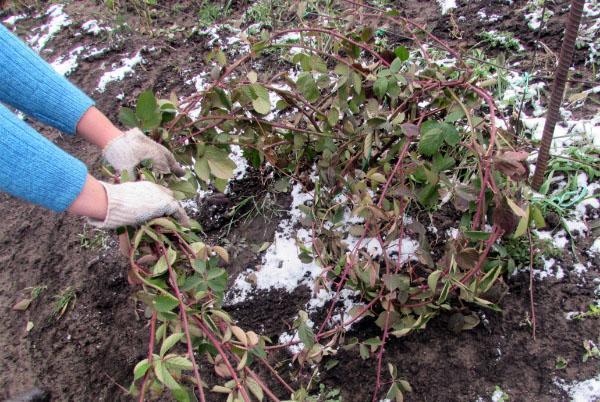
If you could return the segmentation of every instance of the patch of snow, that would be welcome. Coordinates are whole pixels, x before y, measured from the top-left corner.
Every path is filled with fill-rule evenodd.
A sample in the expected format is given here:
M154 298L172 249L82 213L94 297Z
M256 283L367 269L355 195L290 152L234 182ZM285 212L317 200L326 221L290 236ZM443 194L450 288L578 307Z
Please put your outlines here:
M596 377L580 382L574 382L570 384L565 383L563 380L555 380L555 384L568 393L571 400L571 402L594 402L600 400L600 373Z
M596 238L598 239L595 239L592 245L589 249L590 254L600 255L600 238Z
M143 62L143 58L140 49L133 57L129 58L125 58L120 61L120 67L114 62L112 66L113 70L104 73L101 77L97 86L96 90L101 93L105 91L107 86L110 82L119 81L123 80L126 76L133 72L135 66L138 64Z
M2 22L6 25L11 26L15 25L16 23L17 22L26 18L27 18L27 15L25 14L19 14L21 15L16 15L5 18Z
M248 168L248 161L244 158L242 149L237 145L231 145L231 152L228 157L236 164L236 168L234 169L233 176L233 180L238 180L244 178Z
M496 389L491 396L491 398L492 402L501 402L506 400L507 398L507 396L505 392L500 389Z
M441 10L442 15L445 15L449 10L454 9L457 7L456 0L437 0L438 4L441 9Z
M581 141L588 141L596 146L600 146L600 114L590 119L575 120L567 121L563 123L557 124L555 128L553 141L551 147L551 152L559 155L564 153L567 148ZM541 141L545 119L544 117L529 117L523 114L522 121L524 125L531 133L532 139Z
M39 53L53 37L65 27L69 26L72 22L68 15L63 12L64 5L60 4L54 4L48 8L45 14L49 19L49 22L34 30L39 30L40 32L28 38L27 42L35 51Z
M538 6L535 10L530 13L525 14L525 18L527 21L528 27L533 30L538 30L542 24L542 8ZM547 23L550 17L551 18L554 13L550 10L546 9L544 19ZM546 29L547 25L544 25L544 29Z
M251 290L250 282L254 282L257 289L284 289L290 292L303 283L310 285L320 273L321 269L315 262L303 263L298 256L299 252L299 242L309 247L312 239L310 232L303 228L297 230L296 235L298 243L294 237L294 230L302 216L299 206L313 199L313 194L304 192L301 184L295 184L291 193L292 201L289 219L285 219L280 223L273 242L266 251L261 265L257 270L249 269L238 276L227 296L227 302L233 304L243 301L248 297Z
M555 277L561 280L564 275L561 268L557 267L555 275L552 270L556 263L556 260L553 258L545 259L547 258L542 257L544 264L544 266L542 270L534 269L534 273L537 278L542 280L551 277Z
M106 54L109 50L110 52L110 48L103 48L99 49L95 47L91 49L83 56L84 58L85 59L100 56Z
M95 36L99 34L103 31L105 31L109 30L109 28L100 26L98 23L97 19L93 19L83 23L81 27L83 31L87 33Z
M278 339L278 343L284 345L293 342L298 342L295 344L293 344L288 347L289 351L293 354L300 353L304 347L304 345L299 339L297 332L293 334L287 332L281 333Z
M574 237L583 236L587 233L588 229L586 224L583 221L579 220L575 220L565 219L563 220L569 231ZM574 232L575 230L577 234L572 233Z
M66 77L75 71L79 67L78 60L78 56L86 49L82 46L80 46L70 51L68 55L59 56L58 58L51 63L51 65L56 72Z
M186 84L191 85L193 84L196 90L196 91L201 92L205 90L208 85L206 78L208 74L206 73L201 73L185 81Z
M587 272L587 269L583 264L579 263L575 263L573 267L574 272L579 276L580 276L586 272Z

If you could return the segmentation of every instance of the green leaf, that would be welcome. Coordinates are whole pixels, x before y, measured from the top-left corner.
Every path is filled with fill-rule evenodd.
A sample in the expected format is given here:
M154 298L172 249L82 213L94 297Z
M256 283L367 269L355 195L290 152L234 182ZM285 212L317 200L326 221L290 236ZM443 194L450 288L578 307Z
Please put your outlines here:
M433 158L433 162L432 166L435 171L438 172L442 172L447 170L450 169L455 166L455 162L454 158L447 156L439 154L435 154Z
M263 115L266 115L270 113L271 109L271 105L269 100L267 99L261 98L257 98L252 100L252 104L255 111Z
M443 143L444 138L443 132L438 123L434 121L430 120L423 122L420 128L420 134L421 134L418 146L419 152L426 156L431 156L435 154L439 149Z
M399 46L401 47L397 47L394 52L397 57L403 62L409 59L409 52L407 48L403 46Z
M433 272L428 276L428 278L427 282L431 292L435 292L437 285L437 283L443 271L437 270Z
M445 142L450 146L454 146L459 143L460 139L458 132L454 126L454 125L446 123L441 123L440 126L443 132Z
M489 232L477 231L465 231L464 233L466 237L470 238L469 239L478 241L483 240L488 240L491 234Z
M264 398L263 390L262 389L259 385L253 378L247 376L246 381L247 385L253 395L261 402Z
M390 66L390 71L393 73L398 73L402 66L402 60L398 59L400 58L395 58Z
M147 358L143 360L139 362L138 362L134 368L134 381L135 381L143 377L146 373L150 365Z
M315 338L314 334L312 330L307 324L303 322L299 327L298 330L298 336L305 346L306 349L310 349L315 343Z
M250 86L253 92L256 96L256 98L260 98L267 101L270 99L269 96L268 90L260 84L256 83L257 84L253 84Z
M164 363L167 367L175 369L186 370L191 370L193 369L193 365L191 361L187 358L182 356L177 356L171 357L167 356L167 357L164 361Z
M216 87L215 86L214 90L217 94L221 102L226 109L230 110L232 109L232 105L231 101L229 97L222 88Z
M354 71L351 72L352 84L353 88L356 94L360 94L362 89L362 76Z
M172 396L179 402L189 402L191 401L190 396L190 392L187 388L182 387L178 389L172 389L171 392ZM195 402L196 398L194 398Z
M299 90L306 99L310 102L314 102L320 98L320 92L314 79L311 73L304 72L300 73L298 78L296 84Z
M388 87L388 80L385 78L381 77L377 79L373 85L373 89L375 94L378 98L382 98L384 97Z
M339 120L339 112L336 107L332 107L328 113L327 116L327 120L330 126L335 126Z
M328 71L327 64L317 55L312 55L311 60L311 66L313 70L322 73L328 73Z
M179 305L179 301L176 298L164 295L161 295L156 297L153 301L153 305L157 312L168 312L172 310Z
M158 127L162 119L162 115L155 97L151 90L143 91L138 99L136 107L136 117L141 120L143 129L152 129Z
M133 110L129 108L124 107L120 109L119 114L119 119L123 124L124 125L131 128L138 127L139 125L139 121L135 114Z
M397 274L384 274L382 278L383 281L388 290L392 291L396 289L401 289L408 290L409 284L409 279L405 276Z
M153 276L157 276L161 275L165 272L166 272L168 268L167 261L164 256L161 256L157 262L155 264L152 269L152 274Z
M200 157L202 158L197 159L194 165L194 171L198 177L199 178L205 182L208 182L210 178L210 170L207 159L204 157Z
M161 358L165 355L165 353L169 350L178 342L183 338L184 334L183 332L179 332L181 333L176 333L169 336L163 341L159 354Z
M170 389L180 389L180 386L173 377L170 373L166 365L162 361L158 360L155 364L154 369L155 374L158 380Z
M438 198L438 194L437 189L438 188L437 184L426 184L418 193L418 199L421 204L426 207L433 205Z
M205 153L205 157L210 168L211 173L216 177L220 179L227 180L231 179L233 176L233 172L237 165L231 160L226 152L212 145L207 147Z

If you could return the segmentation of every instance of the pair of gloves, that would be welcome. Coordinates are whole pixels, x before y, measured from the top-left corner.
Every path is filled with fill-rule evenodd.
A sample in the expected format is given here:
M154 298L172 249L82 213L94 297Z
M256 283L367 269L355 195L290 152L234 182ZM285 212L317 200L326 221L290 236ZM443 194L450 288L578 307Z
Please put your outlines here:
M136 225L157 217L172 215L181 223L187 226L189 222L186 212L178 201L174 198L171 190L157 184L145 181L138 181L115 184L100 182L106 191L108 203L107 213L104 221L89 219L90 223L98 227L109 229L127 225ZM172 173L180 177L185 174L185 170L178 164L173 155L168 149L152 140L145 135L138 129L134 128L113 140L103 149L103 157L118 171L127 171L130 177L135 177L135 168L143 159L151 159L155 170L160 173Z

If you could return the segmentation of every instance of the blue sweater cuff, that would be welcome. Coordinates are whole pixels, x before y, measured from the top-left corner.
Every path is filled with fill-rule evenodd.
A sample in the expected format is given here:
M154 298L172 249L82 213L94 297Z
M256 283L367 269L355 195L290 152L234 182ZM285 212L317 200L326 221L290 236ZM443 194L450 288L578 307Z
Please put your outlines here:
M82 162L65 152L25 123L0 104L0 171L0 190L15 196L58 212L63 211L69 207L81 192L87 177L87 168Z
M8 104L43 123L47 124L69 134L74 134L78 123L85 112L94 105L94 101L72 84L64 77L54 71L52 67L5 27L0 23L0 101Z

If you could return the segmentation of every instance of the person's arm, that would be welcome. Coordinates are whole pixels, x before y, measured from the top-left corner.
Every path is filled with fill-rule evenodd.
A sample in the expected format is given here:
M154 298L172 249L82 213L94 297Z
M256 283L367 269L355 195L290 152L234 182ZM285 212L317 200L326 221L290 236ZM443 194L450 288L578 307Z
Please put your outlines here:
M23 121L18 118L4 106L0 105L0 190L55 211L63 211L70 206L82 191L88 174L86 166L80 161L62 150Z
M94 101L73 85L65 78L54 71L52 67L17 37L0 23L0 102L10 105L39 121L54 127L68 134L75 134L78 122L86 111L94 105Z
M92 224L105 228L114 228L120 226L138 224L150 219L166 215L174 215L182 224L187 224L187 217L181 205L174 199L170 190L151 182L132 182L121 184L110 184L99 181L88 174L86 166L80 161L62 150L14 115L5 107L0 104L0 190L25 200L59 212L66 210L74 214L89 217Z

